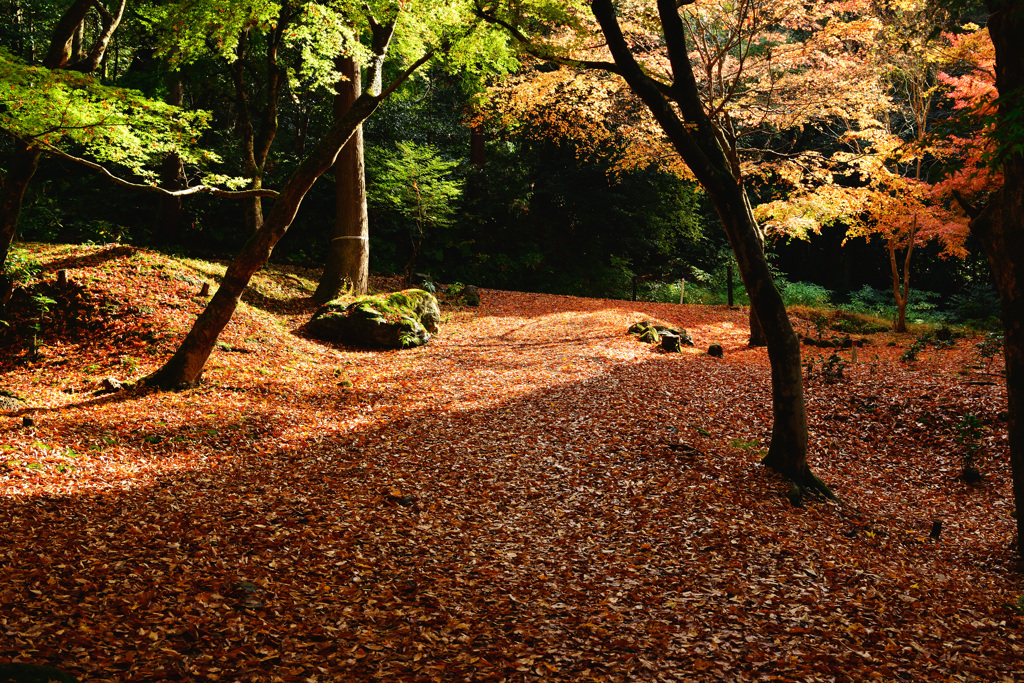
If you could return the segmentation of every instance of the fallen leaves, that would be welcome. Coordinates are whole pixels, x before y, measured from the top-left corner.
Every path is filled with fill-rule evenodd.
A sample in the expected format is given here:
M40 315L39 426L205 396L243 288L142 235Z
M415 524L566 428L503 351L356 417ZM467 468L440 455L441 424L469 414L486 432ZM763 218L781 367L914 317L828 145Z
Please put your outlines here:
M19 411L0 419L0 523L0 660L44 662L93 681L569 680L1012 680L1021 674L1021 617L1005 606L1024 591L1009 548L1012 526L1001 387L965 385L957 373L971 361L972 344L926 352L909 368L882 335L834 385L812 379L807 384L814 469L845 501L792 508L784 496L789 486L757 464L771 433L766 353L746 346L745 314L741 311L486 291L480 310L448 310L449 322L430 346L410 351L371 353L315 344L291 334L309 313L294 279L258 300L266 309L242 305L223 342L254 353L215 352L205 385L185 393L67 394L121 363L121 341L155 331L154 353L136 353L137 376L156 368L188 325L193 284L158 275L183 266L142 251L139 257L69 267L71 276L115 302L151 312L117 319L113 345L94 339L70 340L35 362L4 365L4 387L27 399L36 426L23 428ZM959 480L955 422L966 412L984 417L985 482L972 488ZM698 346L673 355L639 344L624 331L644 317L687 328ZM724 360L700 353L713 341L725 346ZM944 520L940 539L928 538L936 519Z

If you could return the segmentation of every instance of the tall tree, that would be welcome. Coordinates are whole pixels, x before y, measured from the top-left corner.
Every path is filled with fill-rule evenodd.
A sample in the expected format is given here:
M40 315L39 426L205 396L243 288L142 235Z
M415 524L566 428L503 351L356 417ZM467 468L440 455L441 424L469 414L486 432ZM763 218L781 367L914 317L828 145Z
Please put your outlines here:
M361 125L379 105L440 49L463 54L475 52L479 38L469 5L459 0L451 0L439 6L436 2L405 0L398 2L382 0L372 3L353 2L347 9L349 17L362 16L372 31L378 34L369 48L356 51L357 42L339 43L339 57L357 54L369 65L367 83L374 84L389 52L392 40L400 24L411 29L400 43L406 54L419 52L406 61L406 66L375 94L366 86L342 117L336 119L329 130L305 157L283 186L262 226L245 244L229 266L219 288L173 356L159 369L144 380L147 384L162 388L177 388L192 385L198 380L220 333L229 321L252 275L265 264L275 246L291 225L306 194L316 180L334 164L339 154Z
M995 84L999 94L993 134L998 144L997 162L1001 164L1004 183L983 206L970 210L974 215L969 227L981 244L989 260L1001 299L1007 386L1009 447L1016 509L1017 552L1024 559L1024 40L1024 3L1019 0L988 0L989 17L988 28L995 51Z
M354 294L362 295L367 293L369 269L369 223L367 205L363 130L360 124L335 161L335 218L324 269L312 299L319 303L325 303L339 296L347 282ZM343 118L362 91L361 67L352 56L339 59L342 78L338 83L334 103L334 115L337 120Z

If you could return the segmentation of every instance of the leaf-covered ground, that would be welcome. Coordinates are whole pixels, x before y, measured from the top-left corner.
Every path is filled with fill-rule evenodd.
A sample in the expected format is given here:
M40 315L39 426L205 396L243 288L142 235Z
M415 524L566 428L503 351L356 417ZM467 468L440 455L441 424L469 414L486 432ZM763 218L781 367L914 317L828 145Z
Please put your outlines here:
M812 466L844 501L789 504L787 484L758 465L771 428L766 352L747 348L744 312L484 290L480 309L447 308L441 335L421 350L376 353L322 345L294 333L310 315L308 272L262 274L224 335L199 389L180 393L94 393L103 378L138 379L166 359L203 305L199 292L223 267L128 249L36 247L48 281L60 267L82 286L94 319L43 341L35 355L5 347L0 387L26 400L0 416L0 661L50 663L89 681L650 681L761 680L824 681L1012 681L1024 676L1023 577L1012 558L1013 525L1001 379L978 361L976 338L922 351L914 364L898 360L914 338L875 334L832 384L816 366L806 383L812 434ZM640 318L687 328L698 345L682 354L665 354L624 334ZM970 486L960 478L965 445L957 437L965 415L977 416L983 482ZM712 341L724 344L724 360L702 353ZM944 522L938 540L928 536L936 520ZM832 352L805 348L811 360Z

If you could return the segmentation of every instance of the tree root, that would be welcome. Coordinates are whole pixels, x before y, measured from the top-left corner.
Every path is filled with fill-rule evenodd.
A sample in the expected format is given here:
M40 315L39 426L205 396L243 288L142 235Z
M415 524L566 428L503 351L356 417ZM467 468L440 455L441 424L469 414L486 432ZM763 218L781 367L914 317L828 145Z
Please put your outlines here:
M801 506L805 495L812 494L825 499L841 503L844 501L837 497L825 483L807 468L801 475L797 476L783 472L777 472L791 481L792 485L786 496L794 506Z

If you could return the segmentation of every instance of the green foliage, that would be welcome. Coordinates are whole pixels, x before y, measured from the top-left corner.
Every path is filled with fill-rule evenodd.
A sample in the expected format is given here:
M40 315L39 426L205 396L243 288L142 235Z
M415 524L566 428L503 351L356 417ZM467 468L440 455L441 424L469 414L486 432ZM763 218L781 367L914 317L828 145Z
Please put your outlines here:
M452 176L459 162L443 160L433 146L402 141L397 143L395 151L375 148L368 151L367 158L373 182L368 198L380 207L394 211L410 222L416 224L421 231L428 227L445 227L451 225L455 212L454 203L461 198L463 182Z
M17 287L26 285L36 279L41 270L41 264L26 252L18 247L13 247L8 256L7 261L3 266L3 272L11 283Z
M957 434L956 439L962 448L961 456L964 480L970 483L976 483L981 480L981 475L977 468L982 455L983 447L982 439L983 429L981 420L974 414L966 413L957 426Z
M844 307L850 311L869 314L884 318L895 319L897 310L892 298L892 292L878 289L866 285L850 295L851 302ZM941 295L935 292L912 290L907 307L907 319L912 322L916 321L926 323L942 323L946 317L940 312L938 303L941 299Z
M957 440L968 453L975 453L982 448L981 442L982 424L979 418L975 414L968 413L963 416L960 422L957 426Z
M789 282L783 281L777 283L780 288L784 301L787 306L801 305L805 306L824 307L829 305L831 293L828 289L819 285L807 282Z
M905 363L912 363L917 361L919 353L927 347L928 342L927 338L919 337L900 356L900 360Z
M817 356L818 368L819 366L818 375L828 384L836 384L840 382L845 378L844 371L849 363L835 352L834 352L827 358L821 355ZM808 358L805 362L805 366L807 377L809 379L814 378L816 365L814 359Z
M992 329L1000 326L998 317L1000 313L1001 304L998 294L989 282L970 282L962 291L955 294L949 299L949 315L950 319L959 323L965 323L973 326Z
M443 160L432 146L403 141L398 142L394 150L372 148L366 157L369 173L373 180L368 190L368 201L379 209L390 212L406 225L413 248L412 256L406 266L407 272L411 269L428 234L448 228L453 225L457 204L462 195L464 181L453 176L459 162Z
M986 364L991 362L995 357L1003 352L1004 335L999 333L989 333L982 342L975 345L982 360Z
M208 114L202 111L188 111L145 97L137 91L105 86L92 76L71 71L55 71L27 65L0 47L0 90L4 95L4 105L0 110L0 128L29 143L48 146L72 152L83 150L98 161L118 164L149 180L155 180L157 174L148 166L173 152L190 164L202 164L217 160L215 156L196 147L199 135L208 125Z

